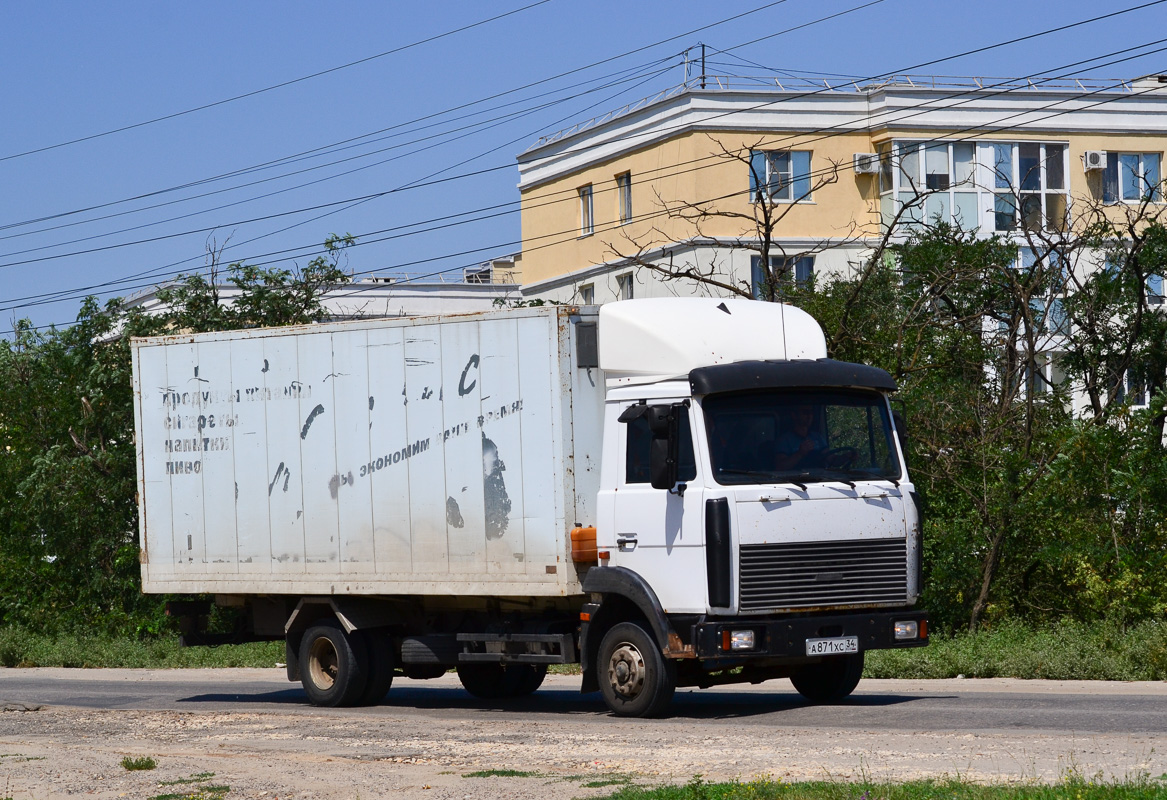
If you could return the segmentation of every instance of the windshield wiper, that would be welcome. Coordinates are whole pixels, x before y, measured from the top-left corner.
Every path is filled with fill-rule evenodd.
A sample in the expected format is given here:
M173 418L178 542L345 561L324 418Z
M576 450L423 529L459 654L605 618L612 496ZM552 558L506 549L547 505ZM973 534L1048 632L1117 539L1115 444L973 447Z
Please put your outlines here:
M738 469L719 469L718 474L723 476L727 476L731 475L761 479L782 483L789 483L799 488L803 491L807 490L806 485L795 480L792 480L783 476L779 473L773 471Z

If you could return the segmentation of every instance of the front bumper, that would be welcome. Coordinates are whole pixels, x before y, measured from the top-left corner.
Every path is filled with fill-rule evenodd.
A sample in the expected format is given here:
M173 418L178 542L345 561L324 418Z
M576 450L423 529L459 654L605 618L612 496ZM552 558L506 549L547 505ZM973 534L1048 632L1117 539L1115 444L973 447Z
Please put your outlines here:
M807 617L707 619L694 626L695 656L700 659L719 659L750 660L756 658L807 658L806 639L857 636L860 652L878 649L921 647L928 645L926 611L898 610ZM755 646L748 650L727 650L725 632L753 630ZM915 639L897 640L894 635L894 624L902 621L916 621L923 635Z

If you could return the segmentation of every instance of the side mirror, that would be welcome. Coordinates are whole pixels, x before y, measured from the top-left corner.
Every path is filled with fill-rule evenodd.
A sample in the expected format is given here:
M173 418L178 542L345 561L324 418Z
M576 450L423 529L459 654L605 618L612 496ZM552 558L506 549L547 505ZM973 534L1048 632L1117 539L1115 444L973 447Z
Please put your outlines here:
M652 437L649 447L649 471L650 485L656 489L672 490L678 481L679 469L679 429L680 415L686 412L689 404L685 402L666 405L651 405L643 404L631 406L624 410L617 420L622 423L629 423L643 416L647 421Z
M653 488L669 490L676 485L678 478L678 449L679 438L677 406L673 405L648 406L648 422L653 435L649 450L650 483Z

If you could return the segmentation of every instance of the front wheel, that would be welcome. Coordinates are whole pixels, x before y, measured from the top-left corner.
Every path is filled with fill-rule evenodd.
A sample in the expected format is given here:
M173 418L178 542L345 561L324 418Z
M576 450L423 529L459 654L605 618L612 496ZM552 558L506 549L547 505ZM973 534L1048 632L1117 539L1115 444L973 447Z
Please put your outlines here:
M302 683L310 702L315 706L332 707L352 705L360 700L366 688L368 657L363 636L346 634L336 623L313 626L306 631L301 641L300 656Z
M822 704L838 702L852 693L858 684L863 672L865 654L861 653L826 659L820 663L807 666L791 677L795 689L809 701Z
M601 693L610 710L618 716L645 717L660 714L670 704L676 685L676 670L673 662L666 660L653 637L637 623L625 622L614 626L603 638L600 644L597 663Z

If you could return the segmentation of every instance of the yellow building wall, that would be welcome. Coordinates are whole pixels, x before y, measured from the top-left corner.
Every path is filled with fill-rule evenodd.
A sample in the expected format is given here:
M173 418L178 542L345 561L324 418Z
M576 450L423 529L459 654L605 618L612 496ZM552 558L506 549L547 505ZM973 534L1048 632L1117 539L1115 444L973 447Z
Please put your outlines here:
M720 237L754 237L758 227L751 221L755 210L749 198L749 163L725 154L759 149L811 150L812 184L831 177L835 181L817 188L808 202L775 204L785 213L775 228L775 236L829 238L849 235L852 226L870 226L878 223L874 202L878 197L877 177L855 175L851 169L852 153L872 150L866 132L823 138L808 134L699 132L680 135L522 192L523 282L532 283L668 243L701 236ZM633 222L620 225L616 175L631 172ZM581 236L579 188L590 183L593 187L594 234ZM699 222L664 213L666 209L684 209L697 201L715 214Z
M878 235L879 177L853 173L852 154L875 151L876 144L893 140L978 140L1065 142L1069 145L1069 182L1072 225L1089 202L1102 204L1102 172L1084 172L1081 154L1086 150L1165 153L1167 137L1153 135L1056 133L1032 134L1016 131L973 135L966 132L886 129L876 132L801 134L772 132L697 132L680 135L521 192L522 281L530 284L697 236L728 238L757 236L757 226L751 221L755 209L748 196L749 174L748 164L725 153L747 153L751 149L811 151L814 180L834 179L814 192L810 202L776 204L782 216L774 231L775 238L843 239ZM620 225L616 175L631 172L633 222ZM592 184L594 234L582 236L578 188ZM713 214L699 221L665 213L665 208L683 209L699 202ZM1124 211L1121 205L1107 210L1115 218ZM1161 167L1167 178L1166 157Z

